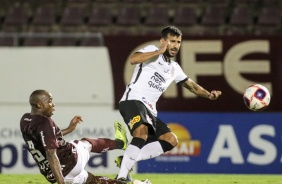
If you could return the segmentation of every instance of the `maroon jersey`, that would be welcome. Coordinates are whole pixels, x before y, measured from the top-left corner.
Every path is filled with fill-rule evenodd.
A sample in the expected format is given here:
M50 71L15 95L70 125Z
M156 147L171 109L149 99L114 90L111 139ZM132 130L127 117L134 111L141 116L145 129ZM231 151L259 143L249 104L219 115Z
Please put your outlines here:
M33 157L39 167L40 172L42 173L49 182L54 183L56 182L54 175L53 175L47 159L45 150L50 149L57 149L57 152L56 152L61 164L63 176L66 176L73 168L76 164L76 150L74 146L70 143L64 141L62 133L60 129L51 118L45 116L39 115L32 115L29 113L25 113L22 117L20 121L20 126L23 138L26 143L27 148Z

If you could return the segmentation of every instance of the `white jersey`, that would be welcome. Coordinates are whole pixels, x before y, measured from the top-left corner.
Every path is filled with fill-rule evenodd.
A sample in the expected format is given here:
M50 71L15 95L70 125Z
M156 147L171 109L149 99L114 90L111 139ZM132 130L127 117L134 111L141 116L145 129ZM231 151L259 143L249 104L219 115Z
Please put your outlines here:
M161 55L156 56L145 62L136 65L130 84L128 85L124 94L121 101L130 100L138 100L145 104L145 105L150 111L154 116L157 116L156 102L157 102L159 98L162 94L169 86L173 81L178 82L186 80L187 76L177 62L173 61L167 63L163 54L159 54ZM159 50L160 49L153 45L150 45L138 51L142 53L151 52Z

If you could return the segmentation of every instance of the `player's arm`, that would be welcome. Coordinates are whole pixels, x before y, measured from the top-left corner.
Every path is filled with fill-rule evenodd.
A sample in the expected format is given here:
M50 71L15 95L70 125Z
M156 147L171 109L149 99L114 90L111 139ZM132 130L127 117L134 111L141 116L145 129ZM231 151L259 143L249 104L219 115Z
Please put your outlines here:
M201 97L207 98L211 100L215 100L221 95L221 91L218 91L214 90L210 92L205 89L199 85L189 78L189 79L184 82L180 83L181 85L196 95L200 96Z
M69 134L70 133L74 130L75 130L76 127L78 123L82 122L83 121L81 117L82 116L75 116L70 122L69 126L65 129L62 130L62 134L65 135Z
M132 55L129 59L131 64L133 65L137 64L142 63L149 60L150 59L158 55L163 54L166 50L167 46L169 43L169 41L163 39L159 40L161 41L161 47L159 48L160 49L155 51L142 53L141 52L137 52Z
M50 167L55 178L58 184L65 184L65 183L62 172L61 171L61 166L58 158L56 153L56 149L47 149L46 152L46 156L48 160Z

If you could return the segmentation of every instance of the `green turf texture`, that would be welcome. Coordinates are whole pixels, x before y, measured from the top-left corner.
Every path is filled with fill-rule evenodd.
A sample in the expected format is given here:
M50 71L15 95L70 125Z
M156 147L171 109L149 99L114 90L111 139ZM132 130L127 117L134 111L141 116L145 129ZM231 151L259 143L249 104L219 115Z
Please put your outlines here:
M230 175L220 174L222 175L216 174L137 174L132 177L138 179L142 179L149 178L153 184L282 184L282 175L248 175L234 174ZM47 180L41 175L37 174L36 175L28 174L18 175L20 174L0 174L0 184L48 184ZM114 175L107 175L109 177L113 179Z

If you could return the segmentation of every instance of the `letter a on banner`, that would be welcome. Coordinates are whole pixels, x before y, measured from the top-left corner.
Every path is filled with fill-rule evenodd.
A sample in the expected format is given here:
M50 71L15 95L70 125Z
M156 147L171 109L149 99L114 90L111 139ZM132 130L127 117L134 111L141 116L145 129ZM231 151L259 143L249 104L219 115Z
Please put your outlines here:
M220 125L219 127L219 131L216 138L209 156L208 159L208 163L215 164L219 163L220 158L230 158L233 164L240 164L244 163L244 160L234 131L233 127L230 125Z

